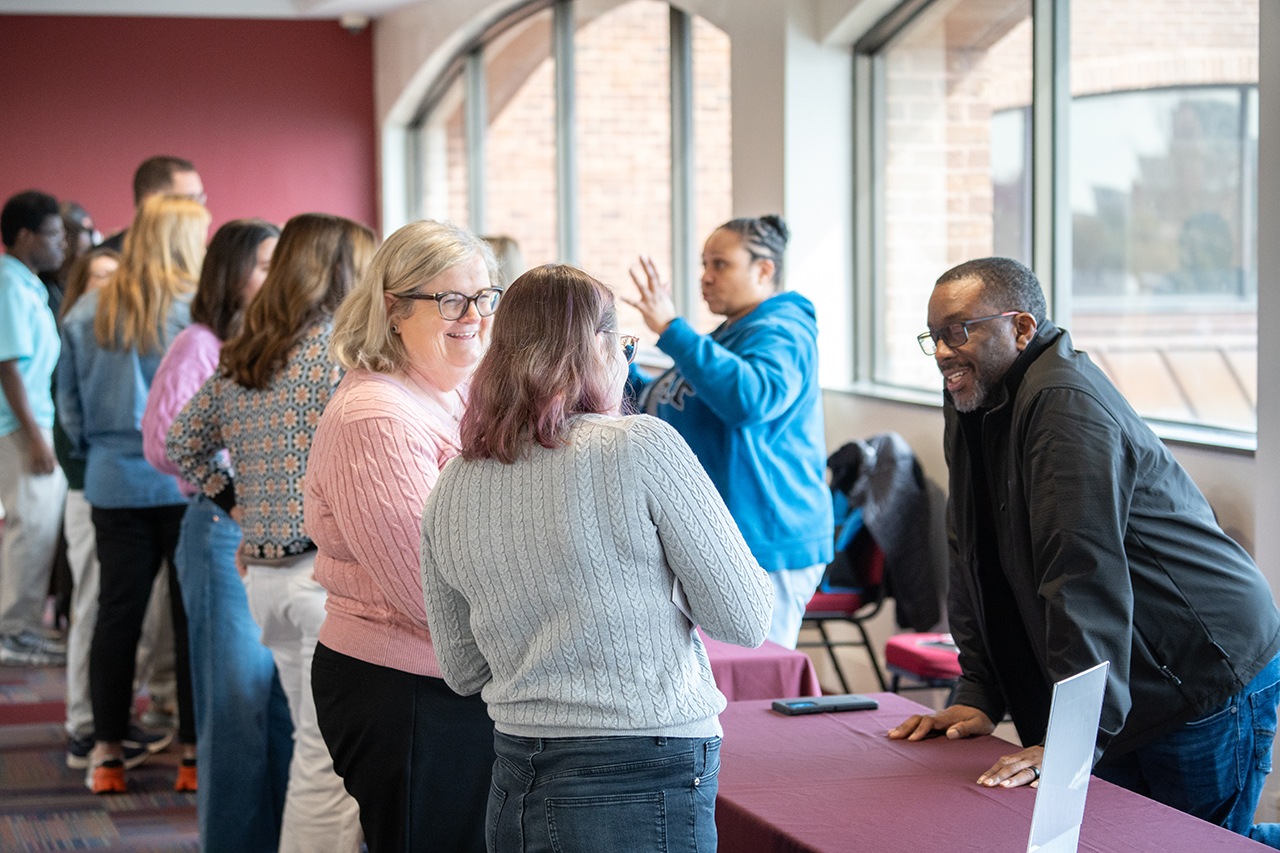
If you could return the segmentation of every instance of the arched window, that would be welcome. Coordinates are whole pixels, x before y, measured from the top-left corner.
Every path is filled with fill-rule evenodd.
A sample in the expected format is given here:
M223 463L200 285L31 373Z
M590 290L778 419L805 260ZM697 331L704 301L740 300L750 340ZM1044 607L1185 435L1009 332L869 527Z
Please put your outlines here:
M415 128L418 215L464 222L479 233L514 237L528 266L557 261L576 263L625 295L633 288L627 273L640 253L650 254L672 276L681 310L705 331L716 325L698 295L700 240L731 213L729 78L729 40L721 30L660 0L633 0L585 13L571 0L526 5L495 25L457 57L431 89ZM624 330L651 338L633 310L619 305Z

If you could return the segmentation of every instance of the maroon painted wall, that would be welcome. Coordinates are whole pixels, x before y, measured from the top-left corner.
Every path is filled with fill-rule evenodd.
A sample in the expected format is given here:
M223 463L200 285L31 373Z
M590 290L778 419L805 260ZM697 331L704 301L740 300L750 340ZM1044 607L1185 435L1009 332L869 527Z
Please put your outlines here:
M214 227L230 219L255 215L281 223L296 213L321 210L376 226L375 128L371 36L369 30L353 37L334 21L281 21L210 19L43 16L0 16L0 201L31 187L83 204L105 235L126 226L133 213L131 182L135 167L149 155L168 154L193 160L203 178Z

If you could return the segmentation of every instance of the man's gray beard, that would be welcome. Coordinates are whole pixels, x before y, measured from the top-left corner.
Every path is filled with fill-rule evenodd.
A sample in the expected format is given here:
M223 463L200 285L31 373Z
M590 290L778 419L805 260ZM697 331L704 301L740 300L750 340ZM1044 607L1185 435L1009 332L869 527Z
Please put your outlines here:
M963 404L956 395L952 394L952 400L956 410L961 413L970 413L983 407L990 390L986 384L975 377L973 381L972 393Z

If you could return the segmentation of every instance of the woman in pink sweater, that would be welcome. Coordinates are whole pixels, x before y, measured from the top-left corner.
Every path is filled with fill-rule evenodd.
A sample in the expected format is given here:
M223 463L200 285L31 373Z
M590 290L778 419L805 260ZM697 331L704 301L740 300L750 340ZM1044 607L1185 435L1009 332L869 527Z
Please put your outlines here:
M465 407L467 381L487 345L491 317L501 295L491 250L474 235L451 225L422 221L401 228L381 246L365 276L336 314L332 350L335 360L348 370L320 420L308 460L304 496L305 527L318 548L314 574L328 592L327 612L314 658L312 683L319 726L346 787L360 804L360 818L370 853L417 850L484 851L484 814L493 758L492 725L481 698L456 696L442 680L427 625L419 575L420 515L441 468L458 453L458 424Z

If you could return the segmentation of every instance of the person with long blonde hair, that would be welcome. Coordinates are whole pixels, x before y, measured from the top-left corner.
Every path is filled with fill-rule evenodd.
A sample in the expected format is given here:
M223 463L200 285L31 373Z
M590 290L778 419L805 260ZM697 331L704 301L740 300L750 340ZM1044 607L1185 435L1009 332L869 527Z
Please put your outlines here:
M289 220L280 235L267 278L246 311L241 332L222 346L219 368L178 415L168 433L167 454L185 478L240 524L243 537L238 558L251 614L273 656L294 725L295 738L280 834L280 851L354 853L360 848L359 809L339 779L317 723L311 688L312 660L325 611L326 593L313 576L316 549L303 524L303 474L316 425L342 374L328 356L334 311L368 265L374 251L374 234L351 220L323 214L302 214ZM224 448L230 451L230 466L220 455Z
M167 346L190 322L189 304L201 267L210 217L202 204L185 197L162 195L148 200L137 212L126 239L121 266L106 287L83 295L65 316L62 333L63 356L58 365L58 415L76 453L86 457L85 490L96 534L101 584L98 615L90 651L89 673L96 742L90 757L87 784L96 793L126 792L125 761L145 758L145 753L126 756L138 640L153 583L162 564L167 566L174 633L179 712L179 739L192 766L180 769L176 790L195 790L195 727L193 718L186 621L172 560L186 503L174 478L156 471L145 459L140 424L149 388Z

